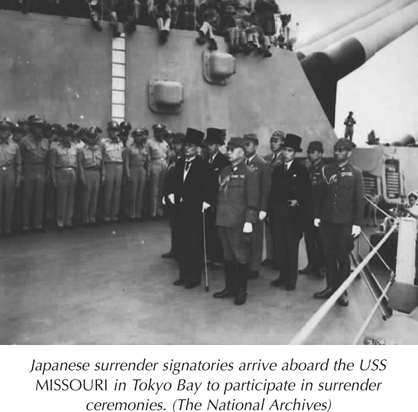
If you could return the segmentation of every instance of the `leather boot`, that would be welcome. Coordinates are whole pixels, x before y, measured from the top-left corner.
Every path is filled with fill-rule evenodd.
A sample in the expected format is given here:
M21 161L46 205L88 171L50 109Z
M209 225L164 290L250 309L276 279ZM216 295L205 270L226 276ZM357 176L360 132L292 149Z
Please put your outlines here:
M338 299L337 302L340 306L345 307L347 307L349 304L348 298L348 294L346 290Z
M236 288L235 284L236 270L236 266L235 261L225 261L224 265L225 283L225 287L222 291L214 293L213 296L215 298L223 298L232 297L236 296Z
M246 301L247 294L248 274L248 264L238 263L238 274L237 278L238 282L238 293L234 302L235 305L243 305Z
M319 299L327 299L333 294L335 290L333 287L329 286L328 286L323 290L314 294L314 298Z

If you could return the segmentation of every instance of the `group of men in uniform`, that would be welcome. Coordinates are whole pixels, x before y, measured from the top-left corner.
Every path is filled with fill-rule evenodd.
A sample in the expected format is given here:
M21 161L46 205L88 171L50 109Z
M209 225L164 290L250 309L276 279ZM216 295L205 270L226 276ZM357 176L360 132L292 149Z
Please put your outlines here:
M226 130L210 128L205 132L189 128L183 140L184 152L179 147L178 156L171 166L163 203L171 210L172 250L162 257L176 257L179 264L179 277L173 284L190 290L200 284L204 259L215 269L223 262L226 288L214 294L215 298L234 297L236 306L246 303L248 280L258 278L261 265L271 265L280 272L280 276L270 284L293 292L296 287L299 274L311 274L321 279L325 271L327 286L324 290L315 294L314 298L323 299L329 298L348 276L350 271L349 254L353 246L353 238L359 235L364 206L362 172L348 162L353 146L348 139L339 139L334 148L335 162L325 166L322 159L323 147L320 141L311 142L308 147L309 167L296 160L296 154L301 151L301 137L277 131L273 133L270 143L272 153L262 159L257 153L259 142L256 134L250 133L240 137L231 137L228 142L225 155L218 150L224 143ZM308 266L298 271L298 258L299 242L304 234L308 258ZM337 300L341 306L348 306L347 292ZM209 155L204 159L199 156L199 149L204 145ZM266 233L267 259L262 262L264 237Z
M99 214L104 223L118 222L122 213L131 221L142 220L145 188L148 184L150 217L155 218L162 217L163 211L161 200L163 195L165 176L169 160L169 146L164 137L167 128L159 123L153 126L154 136L150 137L147 128L133 130L128 122L119 123L112 121L108 123L107 136L102 137L102 130L98 127L83 128L72 123L63 126L56 123L49 125L43 118L33 115L26 119L20 119L17 125L7 118L0 121L0 235L10 235L17 231L27 234L31 231L45 233L45 221L54 217L58 231L74 228L73 219L77 204L81 222L86 226L97 225L97 218Z

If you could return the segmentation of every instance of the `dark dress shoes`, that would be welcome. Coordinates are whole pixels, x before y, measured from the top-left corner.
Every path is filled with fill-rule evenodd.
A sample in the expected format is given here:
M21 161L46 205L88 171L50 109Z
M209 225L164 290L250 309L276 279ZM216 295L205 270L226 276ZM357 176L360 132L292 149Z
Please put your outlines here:
M180 286L185 285L185 281L181 280L183 279L180 279L176 280L173 284L176 286Z
M229 289L225 289L219 292L214 293L213 296L215 298L224 298L233 297L235 296Z
M286 284L285 289L288 291L292 291L296 289L296 285L292 284Z
M274 265L274 261L271 259L266 259L262 262L262 266L267 267L272 266Z
M309 265L304 268L298 271L301 275L309 274L314 272L314 269Z
M245 291L240 291L237 296L234 302L235 305L242 305L246 302L246 298L247 294Z
M191 289L196 287L200 284L197 283L191 282L186 282L185 287L185 289Z
M319 299L328 299L334 292L334 288L330 287L328 287L322 291L318 292L314 294L314 298Z
M275 280L270 282L270 285L276 287L284 286L285 284L285 280L281 277L280 277Z
M349 304L347 293L344 293L343 295L338 298L337 302L340 306L345 307L347 307Z

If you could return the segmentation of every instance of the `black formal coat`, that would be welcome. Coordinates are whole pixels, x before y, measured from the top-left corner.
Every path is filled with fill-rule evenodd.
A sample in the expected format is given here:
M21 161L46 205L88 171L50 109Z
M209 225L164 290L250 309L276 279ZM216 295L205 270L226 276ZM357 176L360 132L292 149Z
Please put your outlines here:
M219 187L219 176L221 172L226 166L230 165L228 158L222 153L218 152L215 157L212 163L208 162L210 170L209 186L209 190L211 201L207 203L210 203L216 209L216 204Z

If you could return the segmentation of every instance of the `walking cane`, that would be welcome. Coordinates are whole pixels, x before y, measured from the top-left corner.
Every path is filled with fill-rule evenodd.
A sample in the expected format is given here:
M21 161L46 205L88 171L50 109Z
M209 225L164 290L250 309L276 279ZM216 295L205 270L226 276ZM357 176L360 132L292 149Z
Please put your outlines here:
M204 265L205 285L205 291L208 292L209 290L209 283L207 267L207 262L206 257L207 259L206 240L206 233L205 214L205 210L203 210L203 236L204 256Z

